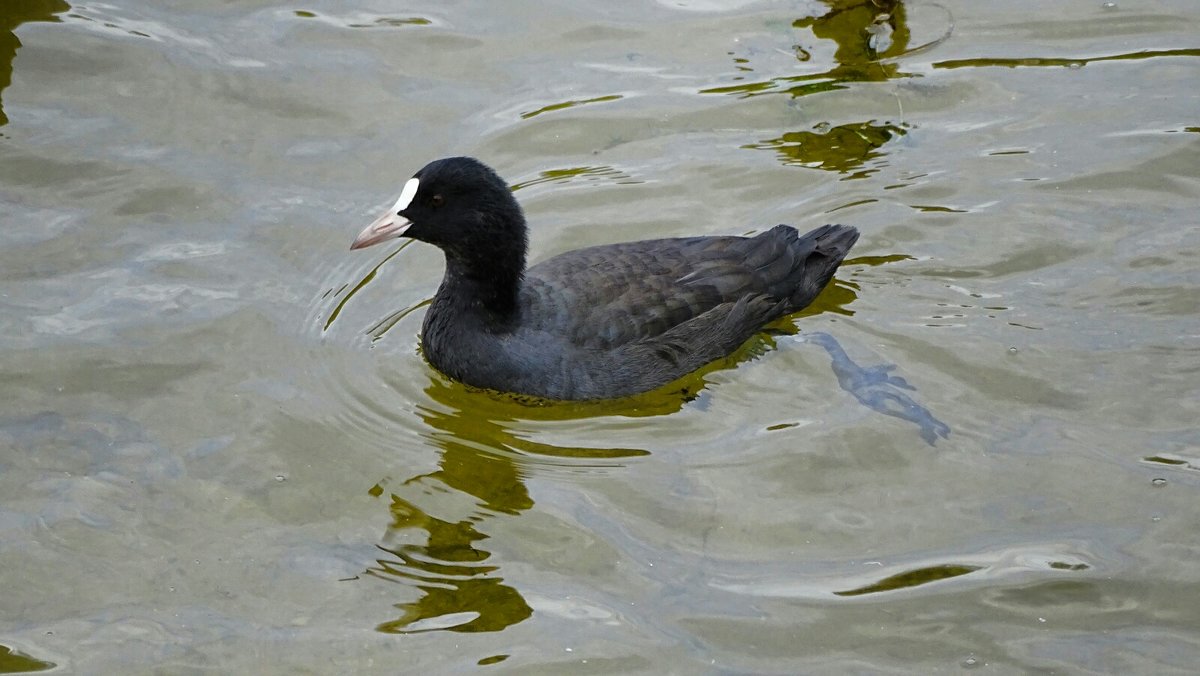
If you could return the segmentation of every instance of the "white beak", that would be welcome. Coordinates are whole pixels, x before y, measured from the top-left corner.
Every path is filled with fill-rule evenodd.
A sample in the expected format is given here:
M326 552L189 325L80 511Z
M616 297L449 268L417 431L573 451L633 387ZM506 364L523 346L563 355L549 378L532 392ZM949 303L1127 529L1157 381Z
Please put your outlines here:
M350 249L354 250L368 247L386 240L400 237L413 224L409 220L393 212L389 211L359 233L351 245Z

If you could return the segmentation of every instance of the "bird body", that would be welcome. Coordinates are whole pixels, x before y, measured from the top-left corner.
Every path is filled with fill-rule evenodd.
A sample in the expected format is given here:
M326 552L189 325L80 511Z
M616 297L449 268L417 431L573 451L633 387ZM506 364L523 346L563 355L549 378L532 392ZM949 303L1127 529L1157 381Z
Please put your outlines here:
M422 346L429 363L446 375L469 385L560 400L591 400L615 398L652 390L733 352L767 323L808 306L829 282L859 234L854 228L829 224L803 235L783 224L752 237L722 236L657 239L596 246L567 252L525 269L526 229L524 217L506 185L487 166L470 158L451 158L432 162L411 178L395 207L360 234L352 248L359 248L402 235L438 245L446 255L446 273L422 324Z

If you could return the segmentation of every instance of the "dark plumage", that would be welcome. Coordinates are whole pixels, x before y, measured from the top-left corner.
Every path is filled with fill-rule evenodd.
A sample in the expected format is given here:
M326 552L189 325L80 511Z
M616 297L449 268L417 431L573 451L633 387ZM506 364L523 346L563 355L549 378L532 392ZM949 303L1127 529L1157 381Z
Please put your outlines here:
M433 161L411 178L393 209L361 233L351 248L360 248L402 235L441 247L447 260L444 278L426 315L422 331L424 353L433 366L451 378L474 386L564 400L611 399L654 389L734 351L770 321L804 308L818 296L859 236L855 228L829 224L801 236L790 226L780 225L753 237L720 236L658 239L597 246L567 252L525 269L527 239L524 215L506 184L490 169L473 158L458 157Z

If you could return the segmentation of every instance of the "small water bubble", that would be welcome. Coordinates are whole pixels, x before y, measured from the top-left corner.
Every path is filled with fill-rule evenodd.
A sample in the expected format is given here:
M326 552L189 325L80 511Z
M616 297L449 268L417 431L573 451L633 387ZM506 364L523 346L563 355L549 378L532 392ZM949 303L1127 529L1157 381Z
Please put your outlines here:
M286 476L282 474L275 476L275 480L278 482L282 482L286 481Z
M1018 352L1018 348L1014 347L1009 347L1008 350L1009 354L1017 354Z
M1082 68L1083 64L1083 63L1076 61L1077 62L1073 62L1069 63L1067 67L1071 69L1078 69Z
M961 661L961 666L965 668L972 668L978 666L978 660L974 656L970 656Z
M1106 10L1114 10L1118 8L1117 2L1102 2L1102 8Z
M1162 518L1161 516L1155 516L1151 517L1152 522L1160 522Z
M1151 482L1153 486L1158 487L1162 487L1167 484L1167 480L1163 478L1154 478Z

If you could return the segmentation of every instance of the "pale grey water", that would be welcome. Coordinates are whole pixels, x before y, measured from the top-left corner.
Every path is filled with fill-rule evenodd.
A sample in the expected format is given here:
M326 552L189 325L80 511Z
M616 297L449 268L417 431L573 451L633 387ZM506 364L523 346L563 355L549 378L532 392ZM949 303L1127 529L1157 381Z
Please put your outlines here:
M0 673L50 664L70 673L1193 673L1200 658L1200 382L1200 5L1190 0L908 4L890 7L892 48L869 3L772 3L270 3L6 0L0 21L0 347ZM889 364L918 389L910 395L953 431L931 447L913 423L870 410L840 387L826 352L799 337L777 336L736 367L709 373L698 399L646 399L638 412L611 407L535 409L446 383L418 356L416 331L441 271L440 255L419 243L386 260L388 249L349 254L349 240L425 161L454 153L480 156L515 185L532 225L532 259L588 244L655 236L753 232L783 221L805 228L837 220L864 232L836 287L796 327L832 334L859 365ZM881 31L886 61L870 59L867 30Z

